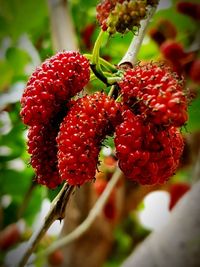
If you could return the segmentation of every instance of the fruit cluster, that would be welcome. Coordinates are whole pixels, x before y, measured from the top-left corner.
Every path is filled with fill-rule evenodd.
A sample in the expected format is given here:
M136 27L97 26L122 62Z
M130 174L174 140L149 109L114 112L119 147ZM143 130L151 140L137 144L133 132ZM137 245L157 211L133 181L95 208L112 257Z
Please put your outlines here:
M28 151L31 155L31 164L37 175L37 182L50 188L54 188L65 180L71 185L81 185L86 182L94 179L98 162L98 157L102 142L108 135L112 135L116 132L115 142L116 148L116 155L119 160L119 166L128 178L144 184L162 183L172 176L178 165L183 147L183 140L176 127L183 126L187 119L187 107L186 98L182 89L183 85L169 68L153 63L149 63L142 66L138 65L125 71L123 78L118 84L119 92L122 96L122 101L118 102L104 93L98 92L91 95L86 95L76 100L69 101L72 96L80 91L82 87L88 83L89 77L89 62L77 52L62 52L46 61L32 75L22 97L22 115L24 122L30 125L28 136ZM56 75L52 75L52 67ZM47 95L44 102L43 94Z
M153 5L157 4L157 1L153 1L139 0L138 1L132 0L103 0L98 4L96 9L97 11L97 19L99 22L103 31L107 31L109 34L113 34L117 32L121 33L125 33L125 32L134 30L134 28L136 28L140 27L140 21L145 18L147 11L147 6L149 5Z

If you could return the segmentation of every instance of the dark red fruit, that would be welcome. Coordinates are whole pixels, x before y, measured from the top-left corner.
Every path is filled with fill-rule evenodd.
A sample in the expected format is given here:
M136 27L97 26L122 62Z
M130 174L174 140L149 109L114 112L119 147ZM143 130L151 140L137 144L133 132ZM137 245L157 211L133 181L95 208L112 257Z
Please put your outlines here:
M92 95L88 95L78 100L71 109L61 124L60 131L57 138L58 148L58 165L60 174L62 180L66 180L71 185L80 185L95 178L95 173L98 161L98 153L99 155L101 141L108 135L113 133L115 127L120 121L121 115L120 113L121 105L117 103L113 99L102 93L99 92Z
M35 71L30 78L28 82L22 97L21 102L22 109L21 114L24 123L31 126L41 124L48 124L51 119L60 111L60 106L68 100L77 93L81 91L86 84L88 83L90 74L89 65L88 60L77 52L59 52L54 56L48 59L39 67Z
M159 20L155 28L152 28L149 32L149 34L154 41L159 45L160 45L168 39L174 39L176 37L177 33L176 28L173 23L166 19L163 19Z
M183 182L178 182L176 183L175 183L171 185L169 190L170 196L169 210L172 210L181 197L188 191L189 191L191 187L190 184Z
M13 223L15 224L11 224L5 228L5 229L0 232L0 249L4 251L8 250L10 248L14 245L18 243L20 241L21 235L19 228L17 225L18 224Z
M183 125L187 120L187 108L186 97L183 91L183 83L168 67L159 65L155 63L149 63L142 66L138 65L131 69L129 69L125 72L123 80L119 84L123 97L123 101L130 107L135 114L143 114L144 118L149 122L164 126L174 126L178 127Z
M200 19L200 4L198 3L192 3L188 1L180 1L182 2L178 2L176 6L177 7L177 11L185 15L189 16L195 20L199 21Z
M47 125L39 125L31 126L28 133L28 151L31 156L31 164L34 169L36 173L36 179L37 183L44 185L52 189L56 187L63 182L59 175L57 167L57 147L56 138L59 130L59 126L66 113L67 107L66 110L63 110L60 115L55 118Z
M168 40L162 44L160 48L161 51L165 58L171 61L179 61L183 58L185 57L185 53L182 44L172 40Z
M124 33L129 30L133 30L135 28L133 27L138 27L140 26L140 22L146 15L146 5L147 5L146 1L141 0L137 1L131 0L110 0L112 1L106 0L104 0L100 2L96 9L97 11L97 19L99 22L103 31L107 30L110 34L114 34L115 32Z
M53 266L61 266L59 265L63 264L64 260L64 256L62 251L58 249L57 249L48 256L48 263Z
M198 59L196 59L192 64L190 68L189 74L191 79L195 82L199 84L200 84L200 58Z
M132 180L139 182L141 184L154 184L163 183L171 177L177 169L183 149L183 139L180 133L174 126L163 130L157 128L155 125L144 123L142 116L138 115L136 116L129 110L124 112L124 122L117 127L115 141L117 158L119 159L119 166L126 176Z

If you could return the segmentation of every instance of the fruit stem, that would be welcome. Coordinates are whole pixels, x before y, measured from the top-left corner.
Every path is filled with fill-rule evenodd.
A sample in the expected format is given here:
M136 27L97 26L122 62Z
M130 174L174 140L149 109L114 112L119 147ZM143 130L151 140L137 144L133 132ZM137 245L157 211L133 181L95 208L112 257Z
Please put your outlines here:
M101 30L99 33L99 34L95 42L94 47L92 53L92 64L98 65L97 66L98 68L99 62L99 52L102 42L103 37L104 35L104 31Z
M132 67L135 63L137 59L137 55L141 46L143 40L148 26L150 21L154 14L156 10L157 6L152 6L148 8L146 19L145 19L141 21L141 25L139 29L138 35L135 36L132 41L126 53L118 65L120 65L128 63L132 65Z
M45 234L46 232L55 220L61 220L64 218L65 214L65 209L71 195L74 190L74 187L69 185L65 183L59 193L52 202L51 207L49 212L45 218L44 222L40 227L37 232L34 233L30 239L27 244L27 249L22 256L19 262L18 267L24 267L26 264L29 258L42 238Z
M108 71L112 71L110 72L114 73L118 71L116 67L112 64L106 60L100 57L99 58L99 63ZM92 55L90 54L84 54L84 55L88 60L92 60Z
M110 90L108 94L109 98L110 96L111 98L115 89L115 85L112 85Z
M92 70L97 77L101 80L108 86L107 79L104 74L101 68L99 57L99 53L102 42L103 37L105 33L105 32L101 30L98 36L94 45L94 47L92 53L91 65L90 65Z
M105 189L93 207L90 211L87 217L76 229L66 236L64 238L60 239L51 245L45 250L39 253L38 254L36 260L50 254L54 251L68 244L77 239L81 236L88 230L99 214L102 210L112 191L114 187L119 180L122 175L121 169L117 168L112 177L108 183Z

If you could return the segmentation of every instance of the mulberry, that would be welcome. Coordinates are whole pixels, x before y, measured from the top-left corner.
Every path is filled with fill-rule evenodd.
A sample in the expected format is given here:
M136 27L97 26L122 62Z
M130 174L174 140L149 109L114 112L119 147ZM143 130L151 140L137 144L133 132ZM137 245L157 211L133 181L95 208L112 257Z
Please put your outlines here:
M133 68L126 71L123 80L119 84L123 96L123 100L132 110L136 114L144 114L147 121L154 123L158 125L169 126L173 126L178 127L183 125L187 120L187 104L186 97L183 91L183 84L182 80L178 80L178 78L175 73L171 72L169 68L165 66L160 66L155 63L149 63L142 66L138 65Z
M88 95L78 100L77 101L66 116L61 124L59 133L57 138L58 148L58 167L62 180L66 180L71 185L80 185L94 178L98 160L98 153L99 155L101 141L108 135L112 134L115 126L120 122L121 115L120 111L121 105L115 102L114 99L110 98L106 95L98 92L92 95Z
M54 56L48 59L39 67L35 71L30 78L28 82L22 97L21 102L22 109L21 114L24 123L30 126L41 124L48 124L49 122L60 110L61 105L65 102L71 97L82 90L84 86L88 83L90 74L89 63L87 59L83 56L77 52L59 52Z
M98 4L96 9L97 11L97 19L99 22L101 26L103 31L107 30L110 34L114 34L115 32L124 33L128 30L133 30L135 26L136 27L140 27L140 21L145 18L146 14L146 1L142 0L137 1L129 0L113 0L111 1L105 0Z
M177 11L183 14L188 16L197 21L199 21L200 19L200 4L198 3L192 2L194 3L192 3L188 1L181 1L176 4Z
M47 125L42 125L38 124L30 127L28 134L28 151L31 155L31 160L30 162L32 166L36 173L36 179L37 183L44 185L52 189L56 187L63 182L59 175L57 167L57 148L56 137L58 133L60 123L67 112L62 111L61 114L56 116L56 118Z
M123 112L124 122L117 126L116 131L115 143L116 147L116 154L119 161L119 166L126 176L132 180L137 181L141 184L150 184L163 183L173 175L178 166L183 149L183 139L180 133L174 126L163 130L159 129L151 124L145 124L142 117L139 115L135 116L130 110Z

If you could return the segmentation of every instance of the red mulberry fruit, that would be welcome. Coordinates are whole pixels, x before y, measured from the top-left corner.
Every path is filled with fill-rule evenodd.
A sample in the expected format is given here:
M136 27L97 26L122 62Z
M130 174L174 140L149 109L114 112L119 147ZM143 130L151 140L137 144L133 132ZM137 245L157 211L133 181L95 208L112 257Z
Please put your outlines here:
M182 44L172 40L168 40L162 44L160 48L165 58L173 62L179 61L183 58L185 57L185 53Z
M37 183L44 185L52 189L62 183L62 181L59 175L57 167L57 148L56 137L58 133L60 123L65 114L66 113L62 112L62 116L57 116L52 122L47 125L39 125L31 126L28 133L28 151L31 155L31 162L30 162L36 173L36 179Z
M199 21L200 19L200 4L198 3L192 3L188 1L180 1L182 2L178 2L176 6L177 7L177 11L192 18L197 21Z
M31 126L41 124L47 124L60 110L60 106L65 102L71 97L82 90L84 86L88 83L90 74L89 65L88 60L77 52L59 52L54 56L48 59L39 67L35 71L30 78L28 82L22 97L21 102L22 109L21 114L24 123Z
M157 64L150 63L142 66L138 65L132 69L128 69L125 73L123 80L119 84L123 97L123 101L132 109L135 114L145 114L147 121L154 123L158 125L169 126L174 126L178 127L184 125L187 119L187 104L186 97L183 91L183 83L179 80L175 73L171 72L169 68L165 66L160 66Z
M152 28L151 29L149 32L150 37L159 45L160 45L168 39L175 39L177 34L177 31L175 26L170 20L164 19L160 19L157 24L156 27Z
M132 180L137 181L141 184L150 184L163 183L173 175L178 166L183 149L183 139L181 135L175 127L168 128L164 130L161 130L150 124L145 124L141 116L139 115L135 116L130 110L124 112L124 122L117 127L115 141L117 158L119 159L119 166L126 176Z
M134 27L139 27L141 19L144 19L146 15L146 1L142 0L137 1L129 0L114 0L110 1L106 0L104 0L98 5L97 6L97 19L99 22L101 26L103 31L107 30L110 34L114 34L115 32L124 33L128 30L133 30Z
M88 95L78 100L77 101L66 116L61 124L59 133L57 138L58 148L58 167L62 180L66 180L71 185L80 185L94 178L98 160L98 153L99 155L101 141L108 135L113 133L115 126L120 122L121 114L120 109L121 105L102 93L96 93L93 95Z

